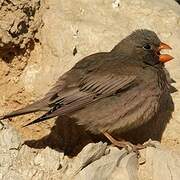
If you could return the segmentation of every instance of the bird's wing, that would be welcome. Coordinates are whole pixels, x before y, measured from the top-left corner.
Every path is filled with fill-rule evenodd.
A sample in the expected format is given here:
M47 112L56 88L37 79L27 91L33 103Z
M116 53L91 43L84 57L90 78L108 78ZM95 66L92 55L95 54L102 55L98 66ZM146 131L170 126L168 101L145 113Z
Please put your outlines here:
M113 95L118 92L119 92L124 89L130 87L134 81L136 77L133 75L127 76L129 75L121 75L119 76L111 74L109 75L96 74L97 73L86 76L78 83L78 86L74 87L70 86L70 87L66 86L66 88L56 92L52 94L54 95L50 98L48 103L49 111L39 118L28 124L28 125L40 122L53 117L63 115L67 115L74 112L75 111L83 108L89 104L102 98ZM54 89L58 89L55 86Z

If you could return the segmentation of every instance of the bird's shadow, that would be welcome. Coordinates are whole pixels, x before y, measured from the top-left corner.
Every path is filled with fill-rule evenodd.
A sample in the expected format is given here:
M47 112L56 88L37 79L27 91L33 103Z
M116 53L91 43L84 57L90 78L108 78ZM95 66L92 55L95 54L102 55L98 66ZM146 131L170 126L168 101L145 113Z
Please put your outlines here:
M30 147L39 149L47 147L47 146L59 151L63 151L65 155L74 156L81 151L82 148L86 145L91 142L93 142L90 136L83 126L80 126L75 123L73 119L66 116L58 116L60 117L56 118L54 126L51 129L50 134L47 135L38 140L31 140L23 142Z
M44 148L48 146L56 150L58 149L66 154L70 156L74 156L81 151L84 146L91 142L108 141L103 135L94 135L87 131L86 132L84 126L79 126L74 122L76 121L65 116L56 118L55 125L51 129L50 134L38 140L32 140L26 141L23 143L33 148ZM174 110L174 104L171 96L169 96L166 103L162 104L160 110L151 120L139 127L122 134L112 134L115 139L122 138L135 144L140 143L142 144L151 138L153 140L161 141L162 136L165 129L168 123L171 118L172 113ZM177 91L172 85L171 87L171 93Z

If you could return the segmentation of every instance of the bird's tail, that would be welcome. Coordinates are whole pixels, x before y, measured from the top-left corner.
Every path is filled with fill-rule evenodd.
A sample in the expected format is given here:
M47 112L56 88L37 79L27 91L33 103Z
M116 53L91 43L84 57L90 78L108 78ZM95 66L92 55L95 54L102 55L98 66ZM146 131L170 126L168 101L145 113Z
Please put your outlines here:
M34 103L26 106L27 107L22 108L7 114L2 116L0 116L0 120L3 120L4 119L13 117L22 115L31 113L39 111L45 111L45 103L42 103L42 101L38 101Z

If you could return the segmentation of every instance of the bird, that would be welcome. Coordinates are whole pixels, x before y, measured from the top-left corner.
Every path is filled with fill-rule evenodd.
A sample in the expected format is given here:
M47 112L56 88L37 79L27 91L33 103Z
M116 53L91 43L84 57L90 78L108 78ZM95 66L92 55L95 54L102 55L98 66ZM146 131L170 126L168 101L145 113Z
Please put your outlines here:
M41 122L54 117L60 117L67 116L73 119L77 125L83 125L85 129L95 135L103 134L113 145L120 147L124 147L125 143L123 141L115 139L111 134L118 133L122 133L140 126L149 121L152 117L156 115L167 96L170 96L169 84L165 72L165 63L173 59L173 57L167 54L161 54L160 50L168 49L172 49L169 45L161 41L155 32L147 29L137 29L123 39L109 52L101 52L90 55L77 62L72 68L61 76L47 94L41 99L33 103L22 108L0 117L0 120L21 115L42 111L43 115L24 126L27 126Z

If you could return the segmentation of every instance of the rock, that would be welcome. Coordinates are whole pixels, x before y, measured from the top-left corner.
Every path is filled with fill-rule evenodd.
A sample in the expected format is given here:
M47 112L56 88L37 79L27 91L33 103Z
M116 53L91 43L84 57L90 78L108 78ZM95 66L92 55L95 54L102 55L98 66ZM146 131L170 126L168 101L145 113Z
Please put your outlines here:
M33 149L25 145L19 146L19 144L15 141L10 141L12 136L12 134L15 140L19 139L18 143L22 142L22 140L16 130L10 126L6 124L4 129L0 132L0 136L3 137L0 141L0 142L5 139L4 138L8 139L7 133L7 131L9 136L10 140L3 141L4 142L0 144L0 175L1 179L5 180L14 179L26 180L35 179L43 179L53 177L55 173L55 175L54 179L59 178L58 173L59 172L58 168L61 168L61 163L63 167L63 153L53 150L49 148L48 147L43 150L39 150ZM6 142L8 143L6 145L5 142Z
M3 128L0 131L0 146L1 148L5 148L10 150L10 149L14 150L13 149L17 150L21 145L22 143L22 141L18 132L13 127L8 125L9 124L4 124Z
M22 178L24 177L15 171L11 170L4 176L3 177L2 179L5 180L15 180L13 179L20 180L25 180L25 178Z
M155 180L159 180L163 179L164 180L168 180L172 179L175 180L179 180L180 174L180 170L179 172L180 166L180 153L175 152L171 150L169 150L162 146L158 147L160 148L156 148L148 147L146 150L146 163L144 164L145 168L144 170L143 168L144 173L143 177L139 178L142 179L152 180L151 179Z
M18 153L18 150L21 144L20 136L18 134L13 127L8 127L6 123L3 128L3 129L0 130L0 177L2 177L8 173L9 172L9 168L13 166L13 162L16 158Z
M114 172L119 171L117 172L121 171L120 164L120 163L125 156L127 155L127 151L124 149L120 151L118 148L114 147L112 148L110 148L110 153L107 155L103 156L99 159L93 162L83 169L76 175L74 179L80 179L84 180L87 179L92 180L96 179L97 180L114 179L118 177L119 173L117 174Z
M82 151L75 157L71 164L70 168L67 170L66 175L68 177L72 177L79 173L80 171L91 163L102 157L105 153L107 146L107 144L105 143L100 142L96 144L92 143L91 143L84 147Z
M26 145L19 146L12 141L8 141L7 146L3 143L0 144L0 178L3 180L16 179L22 180L53 179L51 180L59 179L66 180L64 179L85 180L87 179L92 180L126 180L149 179L158 180L163 179L167 180L172 179L178 180L180 176L179 170L180 166L180 153L170 150L156 142L152 142L156 144L156 148L150 147L141 151L141 155L145 160L143 165L139 165L138 162L137 155L133 152L128 154L125 149L120 150L115 147L109 146L105 143L100 142L98 143L91 143L85 146L79 154L71 159L58 150L54 150L48 147L40 150L31 148ZM6 124L5 127L1 132L1 136L7 138L6 133L14 135L15 139L21 139L17 142L23 142L14 128ZM9 142L13 143L9 146Z
M106 179L112 176L114 180L119 176L118 172L121 171L126 172L122 177L126 177L128 173L125 170L131 169L128 167L132 166L137 169L132 162L132 157L136 158L133 153L128 155L126 150L119 150L118 148L114 147L107 148L107 144L102 142L96 143L91 143L84 147L82 151L74 158L69 158L62 153L58 150L54 150L48 147L44 149L40 150L36 150L29 147L25 145L20 146L16 141L6 141L7 145L1 142L0 151L1 155L0 162L0 176L3 180L16 179L28 179L26 180L34 179L72 179L72 178L79 179L87 179L87 177L90 179ZM11 134L13 134L15 139L19 139L18 143L23 142L15 129L10 126L6 124L4 129L1 132L1 137L6 137L7 131L11 140ZM131 166L127 164L130 162ZM10 142L13 143L9 146Z
M0 2L0 11L1 9L0 18L0 57L4 58L9 60L19 53L17 52L19 51L23 52L22 50L30 47L27 46L35 39L35 35L41 25L41 20L39 12L40 6L40 0L34 0L30 2L25 0L25 1L12 0L8 1L9 0L4 0Z
M4 124L0 121L0 131L4 128Z
M174 0L179 4L180 4L180 0Z
M120 0L113 0L112 5L113 8L118 8L120 5Z
M45 149L38 154L37 155L34 159L34 162L35 166L39 166L45 169L46 170L58 170L60 167L60 163L63 158L64 154L57 151L53 150L48 147L45 148Z
M121 179L124 180L122 179L133 180L138 180L138 163L137 154L133 153L126 155L120 162L119 167L120 168L116 168L116 172L115 170L113 174L112 174L110 179L115 180Z

